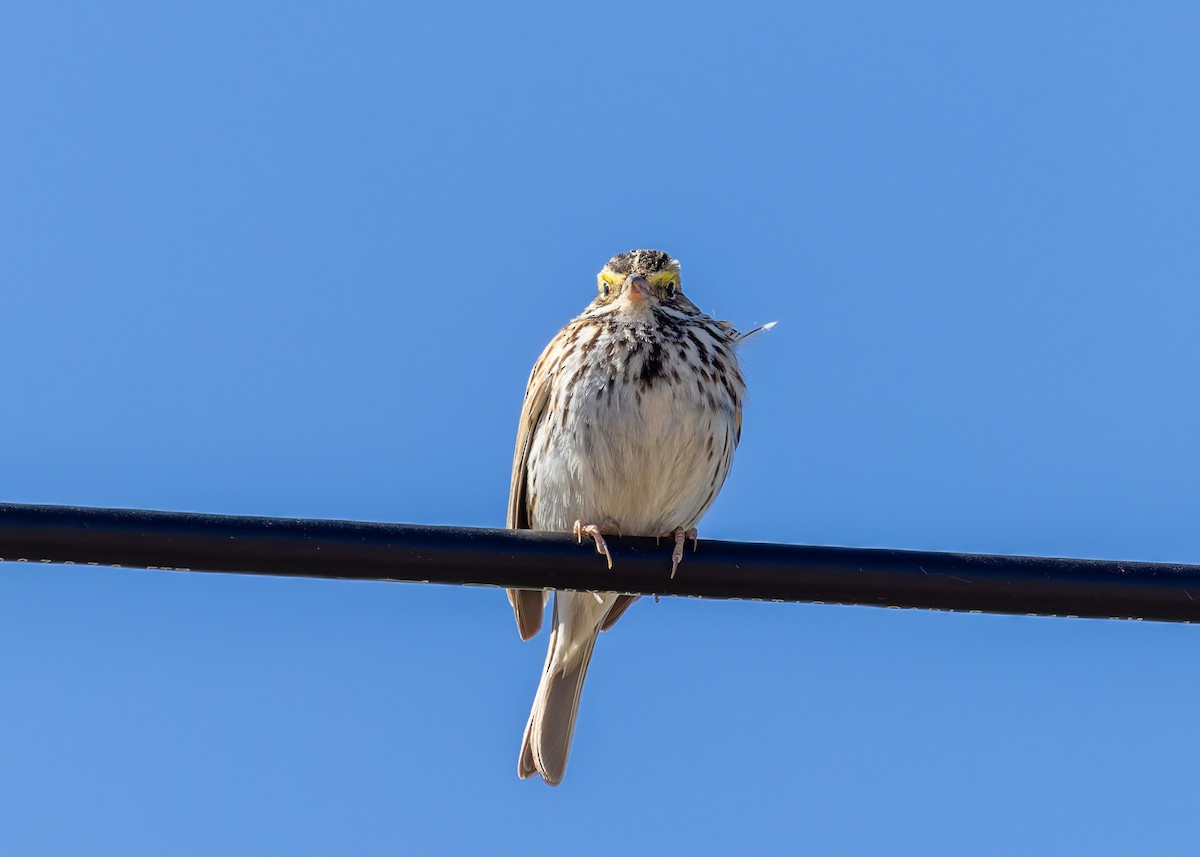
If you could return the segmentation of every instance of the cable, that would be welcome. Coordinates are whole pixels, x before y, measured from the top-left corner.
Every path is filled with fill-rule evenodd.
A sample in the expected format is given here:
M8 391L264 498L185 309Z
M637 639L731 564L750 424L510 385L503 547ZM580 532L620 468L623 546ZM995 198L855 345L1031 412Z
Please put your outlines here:
M587 541L581 547L570 534L397 524L230 516L138 510L0 504L0 560L346 579L609 591L646 594L849 604L968 611L1189 622L1200 620L1200 566L1155 563L747 543L701 540L695 553L690 546L674 580L669 577L671 540L609 537L616 563L611 571Z

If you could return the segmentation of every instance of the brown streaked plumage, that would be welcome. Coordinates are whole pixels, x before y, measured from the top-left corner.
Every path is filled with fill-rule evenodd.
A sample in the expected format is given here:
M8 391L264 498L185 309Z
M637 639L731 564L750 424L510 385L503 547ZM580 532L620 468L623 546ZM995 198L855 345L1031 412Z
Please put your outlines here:
M715 498L727 476L740 435L744 384L735 349L744 338L729 325L706 316L682 292L679 263L662 251L636 250L614 256L598 275L598 293L590 305L551 340L532 368L520 417L512 472L507 527L586 533L612 564L604 534L673 536L671 575L682 557L685 536L694 537L696 525ZM569 754L579 699L598 632L610 628L636 598L614 593L556 592L547 657L522 744L518 772L522 778L538 774L552 786L561 782ZM539 631L549 592L508 590L521 638L529 639Z

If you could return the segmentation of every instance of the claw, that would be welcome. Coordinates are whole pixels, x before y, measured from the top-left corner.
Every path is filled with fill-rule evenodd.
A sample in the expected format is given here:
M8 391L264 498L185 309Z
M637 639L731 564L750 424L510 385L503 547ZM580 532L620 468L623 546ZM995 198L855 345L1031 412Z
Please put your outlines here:
M693 542L693 553L698 549L698 535L696 527L686 531L681 528L677 528L668 535L673 536L674 542L674 548L671 556L672 560L672 566L670 576L673 580L678 566L682 560L684 553L685 544L687 539L691 538Z
M581 520L577 520L573 527L573 532L577 537L578 543L582 543L582 539L585 534L591 537L595 542L597 553L605 557L610 571L613 566L612 557L603 535L601 525L591 524L584 524ZM606 525L616 522L604 521L606 529L614 529Z

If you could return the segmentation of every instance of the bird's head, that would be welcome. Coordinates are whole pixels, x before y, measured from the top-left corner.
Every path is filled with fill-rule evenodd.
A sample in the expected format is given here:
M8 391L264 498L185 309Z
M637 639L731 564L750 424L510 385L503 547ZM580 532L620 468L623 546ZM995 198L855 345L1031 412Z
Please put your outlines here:
M592 305L624 313L640 314L650 312L657 306L674 307L688 314L696 308L682 293L679 262L663 251L642 249L614 255L598 274L598 293Z

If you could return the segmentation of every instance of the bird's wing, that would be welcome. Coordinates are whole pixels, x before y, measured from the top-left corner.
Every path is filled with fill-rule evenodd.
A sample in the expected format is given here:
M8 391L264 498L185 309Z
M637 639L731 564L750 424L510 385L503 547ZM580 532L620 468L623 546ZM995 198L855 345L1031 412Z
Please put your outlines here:
M756 335L770 331L778 322L772 321L744 333L736 331L727 322L721 322L729 334L735 348L740 347ZM736 448L740 441L742 426L742 409L739 401L735 414L735 432L734 447Z
M528 489L528 456L536 431L544 416L549 398L553 374L548 368L553 355L558 349L564 330L549 343L536 362L530 374L519 422L515 448L506 527L513 529L529 529L531 525ZM507 589L507 595L512 605L520 636L526 641L536 635L541 627L545 604L549 596L549 591L535 590Z
M600 631L608 631L624 613L640 596L633 595L619 594L600 625Z

